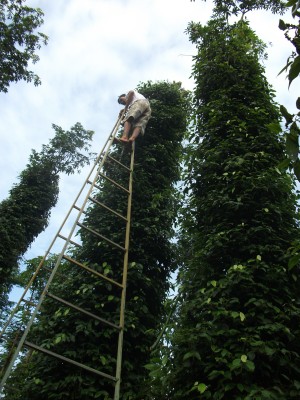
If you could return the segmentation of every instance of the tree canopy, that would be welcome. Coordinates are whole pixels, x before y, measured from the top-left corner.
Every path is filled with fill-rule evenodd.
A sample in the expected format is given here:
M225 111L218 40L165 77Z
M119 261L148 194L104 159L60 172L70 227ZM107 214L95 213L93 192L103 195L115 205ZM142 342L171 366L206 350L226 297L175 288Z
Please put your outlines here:
M35 52L40 49L42 44L47 44L48 39L45 34L36 31L43 23L43 13L41 9L37 8L32 8L25 5L25 0L2 0L0 6L0 91L7 92L10 84L17 81L22 80L29 82L33 81L35 85L39 85L41 82L39 77L33 72L29 68L30 63L36 63L40 58Z
M281 0L265 0L267 1L261 0L224 0L226 1L218 0L214 0L214 16L222 16L237 15L244 14L251 11L259 9L266 10L270 10L274 13L282 13L286 4ZM196 1L192 0L190 1Z

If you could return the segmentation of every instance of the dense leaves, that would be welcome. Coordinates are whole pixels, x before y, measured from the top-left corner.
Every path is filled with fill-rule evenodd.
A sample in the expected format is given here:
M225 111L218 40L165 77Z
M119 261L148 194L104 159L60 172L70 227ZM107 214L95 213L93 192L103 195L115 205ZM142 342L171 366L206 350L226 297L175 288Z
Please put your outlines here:
M0 91L7 92L10 84L17 81L22 80L29 82L33 81L35 85L41 84L40 78L33 72L28 69L30 62L35 63L40 59L35 52L41 47L41 44L47 44L48 39L46 35L35 30L43 24L43 12L39 9L30 8L24 4L25 0L2 0L0 6Z
M292 274L288 270L287 252L292 241L299 237L296 219L295 197L292 193L293 186L291 178L276 167L284 157L284 145L280 136L279 111L273 101L273 94L263 74L264 70L259 63L264 47L245 22L241 21L231 26L221 20L212 20L205 26L190 24L189 31L193 42L197 44L198 51L193 70L196 83L195 96L196 131L190 136L190 144L187 150L188 161L185 182L186 201L183 217L182 245L183 265L180 271L180 304L175 325L171 359L174 366L169 374L169 399L212 399L291 399L299 397L299 323L300 315L298 270L295 266Z
M164 312L163 305L169 287L168 278L175 267L173 246L170 240L173 234L173 222L177 214L178 205L176 201L174 184L179 178L179 162L181 154L181 142L187 125L187 94L178 83L161 82L155 83L148 82L139 86L138 90L150 100L152 112L144 137L139 137L136 142L131 232L123 357L121 392L121 399L144 399L148 390L145 384L148 372L144 365L149 362L151 345L156 341L156 329ZM47 299L43 306L43 312L32 333L35 342L108 374L115 375L117 337L118 331L69 308L60 306ZM105 379L68 365L41 355L33 355L29 364L25 362L18 367L16 373L26 368L28 373L25 383L13 377L14 392L9 390L7 398L54 399L112 399L114 386ZM56 281L50 291L115 324L119 322L120 289L65 262ZM120 282L122 277L123 253L93 235L87 230L81 229L79 233L83 246L72 254L81 262L110 278ZM85 216L84 225L99 232L120 245L124 245L124 221L92 203ZM127 215L127 196L107 180L100 180L101 191L95 195L96 199L120 214ZM105 166L105 173L127 188L129 173L117 164L110 162ZM112 155L127 166L130 154L128 149L118 145Z
M26 168L21 172L18 183L10 190L9 197L0 203L0 266L1 276L0 281L1 289L0 293L4 294L8 292L13 282L14 276L18 269L18 262L35 238L47 227L51 209L56 205L58 194L59 173L63 172L69 174L89 163L88 147L94 132L84 129L78 122L68 132L53 124L55 135L48 145L44 145L40 153L33 150Z
M298 23L287 23L282 20L279 23L279 28L283 31L286 38L294 47L294 50L288 59L285 67L279 72L281 73L287 71L287 75L290 86L294 79L299 78L300 70L300 22L299 2L292 0L287 3L287 5L291 10L292 17L298 20ZM299 148L299 138L300 130L299 126L300 120L300 112L293 114L291 114L283 104L281 107L281 112L285 120L286 132L286 147L288 158L283 164L282 166L292 168L298 180L300 180L300 171ZM300 97L296 101L296 108L300 110Z
M214 0L214 12L215 16L224 16L228 17L230 15L243 15L248 12L259 9L266 10L270 10L274 13L282 12L284 8L285 3L280 0L224 0L226 1L220 0ZM196 1L192 0L190 1Z

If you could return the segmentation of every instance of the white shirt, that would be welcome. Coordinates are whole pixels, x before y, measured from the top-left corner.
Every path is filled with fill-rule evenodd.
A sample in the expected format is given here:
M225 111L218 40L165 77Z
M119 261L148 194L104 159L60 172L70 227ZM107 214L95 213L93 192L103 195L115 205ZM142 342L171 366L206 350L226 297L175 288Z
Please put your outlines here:
M133 89L134 94L133 98L131 102L128 106L129 107L135 102L138 100L146 99L143 95L134 90ZM126 98L128 95L127 93L127 95Z

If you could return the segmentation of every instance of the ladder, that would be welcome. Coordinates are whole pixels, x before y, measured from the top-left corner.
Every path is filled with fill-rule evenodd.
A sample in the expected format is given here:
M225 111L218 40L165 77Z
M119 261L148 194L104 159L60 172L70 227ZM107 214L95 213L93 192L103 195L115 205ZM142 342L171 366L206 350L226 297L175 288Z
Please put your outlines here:
M13 349L8 356L8 360L4 368L0 388L0 397L8 384L7 380L10 376L14 367L18 362L18 358L24 349L41 353L84 370L110 382L112 386L114 400L119 400L120 390L125 308L128 265L129 237L130 233L133 174L135 146L134 142L130 145L120 143L116 137L123 115L120 115L114 127L102 149L98 155L90 172L77 196L49 247L34 273L0 334L4 342L6 333L21 308L26 309L29 315L22 331L13 345ZM42 306L46 298L81 313L86 317L99 321L102 325L116 330L117 342L113 348L118 350L115 356L116 362L114 375L99 370L41 346L27 339L33 325L43 311ZM111 322L94 313L68 301L68 299L54 295L51 291L54 280L60 273L60 267L63 262L67 262L73 266L119 289L120 296L118 300L118 323ZM70 255L69 248L79 248L82 244L75 238L77 229L84 230L95 237L95 242L101 240L113 249L117 249L120 253L122 269L119 273L120 281L115 280L100 272ZM124 245L117 243L110 238L84 224L84 218L91 205L112 214L124 223ZM122 215L96 199L95 193L100 192L104 185L100 183L107 181L127 197L127 215ZM47 279L38 300L34 303L28 296L33 285L41 273L48 273ZM123 169L128 176L128 188L119 183L106 173L108 164L114 168ZM63 244L61 251L56 254L56 262L50 270L46 265L46 261L59 242ZM120 150L121 145L121 161L112 156L114 145ZM130 165L125 165L122 161L122 156L125 152ZM69 229L69 234L64 233L65 228ZM62 279L69 279L65 275Z

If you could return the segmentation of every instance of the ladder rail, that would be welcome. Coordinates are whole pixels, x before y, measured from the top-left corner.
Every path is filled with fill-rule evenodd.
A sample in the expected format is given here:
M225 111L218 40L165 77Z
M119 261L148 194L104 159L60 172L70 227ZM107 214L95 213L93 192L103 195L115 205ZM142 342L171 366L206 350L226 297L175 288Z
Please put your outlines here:
M119 325L121 329L120 330L118 340L117 360L116 371L116 382L114 396L114 400L119 400L120 396L121 369L122 365L122 355L123 349L124 329L125 313L126 295L127 279L128 269L128 264L129 246L130 238L131 216L132 195L133 179L134 156L135 154L135 142L133 142L132 147L130 167L129 192L128 200L127 215L126 231L125 238L125 248L123 270L123 286L121 298L120 313L120 320Z

